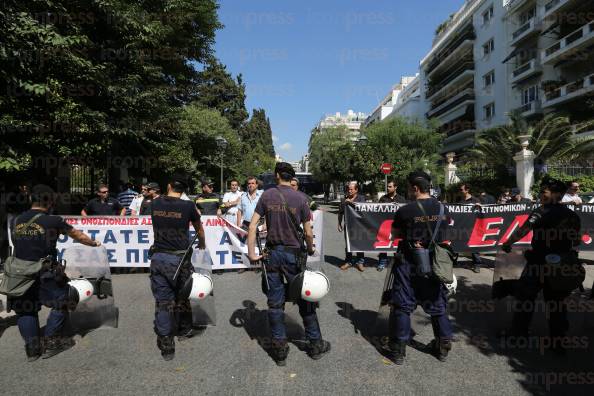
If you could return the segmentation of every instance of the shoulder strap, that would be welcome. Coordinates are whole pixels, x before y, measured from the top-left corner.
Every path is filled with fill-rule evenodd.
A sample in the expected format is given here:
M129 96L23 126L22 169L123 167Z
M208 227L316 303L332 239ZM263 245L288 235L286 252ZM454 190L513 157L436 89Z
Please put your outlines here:
M278 192L285 210L288 214L290 221L293 226L293 229L299 239L300 239L299 234L300 234L298 230L299 226L295 217L291 211L290 210L286 202L284 195L278 187L276 187L277 192Z
M428 230L431 237L431 241L430 244L434 244L435 243L435 239L438 232L443 219L444 211L444 206L441 202L439 203L440 207L439 217L434 230L432 231L430 227L429 226L428 222L425 222L426 225ZM418 200L416 202L418 207L419 207L424 216L427 217L426 211L425 211L423 207Z

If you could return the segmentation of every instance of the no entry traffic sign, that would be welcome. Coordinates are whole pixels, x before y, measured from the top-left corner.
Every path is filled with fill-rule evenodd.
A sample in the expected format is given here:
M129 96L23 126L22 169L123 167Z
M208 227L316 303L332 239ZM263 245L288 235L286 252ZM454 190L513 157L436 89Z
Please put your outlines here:
M383 163L380 169L383 174L387 175L391 173L394 169L393 165L389 163Z

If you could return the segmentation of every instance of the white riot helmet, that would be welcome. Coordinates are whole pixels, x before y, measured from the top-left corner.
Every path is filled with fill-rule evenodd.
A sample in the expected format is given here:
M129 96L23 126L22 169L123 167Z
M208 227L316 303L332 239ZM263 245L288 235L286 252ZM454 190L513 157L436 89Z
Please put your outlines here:
M306 270L295 277L291 284L291 295L294 302L299 298L309 302L319 302L323 297L327 295L330 289L330 282L326 275L320 271Z
M94 288L92 283L86 279L81 278L79 279L74 279L68 282L70 287L70 291L69 295L70 299L73 303L78 304L84 303L90 299L94 293Z
M197 272L192 274L191 278L191 287L189 297L190 300L201 300L205 298L210 295L213 290L214 285L212 279L209 275L202 273Z
M448 296L452 296L456 293L457 285L457 279L454 273L453 276L453 282L449 284L445 284L446 287L448 291Z

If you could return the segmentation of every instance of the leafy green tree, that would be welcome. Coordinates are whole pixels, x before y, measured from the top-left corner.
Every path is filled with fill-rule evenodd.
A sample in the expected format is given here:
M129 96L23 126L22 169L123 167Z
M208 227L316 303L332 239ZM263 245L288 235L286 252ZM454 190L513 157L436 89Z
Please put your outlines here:
M312 136L310 142L310 169L315 179L324 184L334 184L346 181L353 178L351 162L354 153L353 146L351 139L352 134L344 127L336 127L323 129L319 131L315 131Z
M406 176L413 170L421 169L430 171L436 178L435 182L439 182L442 175L438 163L440 158L439 151L441 147L442 137L433 126L416 121L410 121L403 118L395 117L369 126L364 131L368 139L367 151L369 155L366 159L372 169L371 174L367 175L368 178L381 184L384 177L380 172L381 163L390 163L394 166L394 170L390 177L396 179L400 185L405 185Z
M264 109L254 109L252 116L248 123L240 131L241 138L248 148L253 149L259 148L266 155L274 158L275 154L272 137L272 131L269 119L267 117Z
M5 146L2 153L14 152L16 158L22 158L27 154L38 156L78 157L101 161L107 152L111 154L151 151L161 142L176 133L182 106L195 96L195 84L199 75L193 64L203 62L211 57L216 31L221 27L217 15L218 6L215 0L162 0L135 2L120 0L93 2L82 0L5 0L0 12L0 133ZM17 170L20 164L11 167Z
M243 127L249 116L245 106L245 85L243 82L241 73L234 79L223 64L213 57L211 57L203 71L199 73L195 101L205 107L217 109L229 122L233 129L239 130Z

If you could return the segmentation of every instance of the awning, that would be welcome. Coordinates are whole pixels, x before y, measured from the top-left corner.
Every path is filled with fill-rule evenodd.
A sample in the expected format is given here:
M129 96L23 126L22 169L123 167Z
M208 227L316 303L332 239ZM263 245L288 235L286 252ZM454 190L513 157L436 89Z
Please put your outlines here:
M511 59L517 55L520 51L520 48L516 47L502 62L502 63L506 63Z

